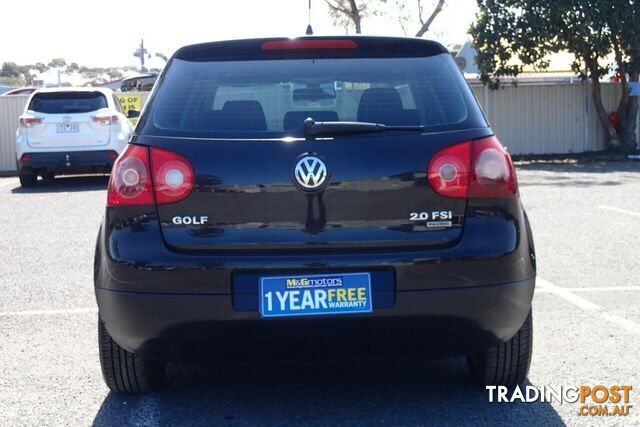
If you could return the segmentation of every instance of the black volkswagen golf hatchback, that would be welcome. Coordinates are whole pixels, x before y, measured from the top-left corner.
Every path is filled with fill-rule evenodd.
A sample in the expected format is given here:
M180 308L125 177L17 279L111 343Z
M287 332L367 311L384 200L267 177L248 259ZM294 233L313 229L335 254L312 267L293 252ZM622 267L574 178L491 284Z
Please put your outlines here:
M365 357L442 357L466 355L472 375L485 384L510 385L524 381L530 365L532 345L531 303L535 284L535 256L531 230L519 197L515 172L509 154L494 135L453 58L440 44L420 39L368 37L300 37L214 42L183 47L174 54L153 90L128 147L116 161L110 179L106 212L98 237L95 260L95 288L99 310L99 348L104 380L113 391L130 393L147 392L162 382L166 363L200 360L311 359L334 357L355 361Z

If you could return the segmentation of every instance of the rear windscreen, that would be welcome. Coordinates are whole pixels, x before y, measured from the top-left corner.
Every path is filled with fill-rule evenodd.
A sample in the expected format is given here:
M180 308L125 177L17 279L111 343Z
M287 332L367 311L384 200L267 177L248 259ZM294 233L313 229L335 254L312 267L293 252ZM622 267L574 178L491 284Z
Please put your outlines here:
M354 121L380 123L387 125L422 125L427 130L439 131L486 126L474 98L450 55L443 54L424 58L354 58L195 62L173 59L161 81L139 128L139 133L176 136L229 137L271 137L303 134L303 121L309 117L317 121Z
M101 92L52 92L50 93L39 93L33 96L29 106L29 110L42 113L56 114L85 113L95 111L104 108L108 106L106 98Z

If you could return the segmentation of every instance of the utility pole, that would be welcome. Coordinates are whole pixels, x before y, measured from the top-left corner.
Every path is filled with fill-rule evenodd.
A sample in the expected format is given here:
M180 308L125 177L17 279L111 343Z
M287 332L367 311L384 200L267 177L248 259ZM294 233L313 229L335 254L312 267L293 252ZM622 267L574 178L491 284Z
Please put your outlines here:
M145 73L146 69L144 63L145 59L145 55L148 53L144 47L144 41L145 40L141 39L139 49L134 52L133 56L138 57L140 60L140 71Z
M144 57L146 52L144 48L144 41L145 40L141 39L140 46L140 52L141 68L141 72L144 72L145 70L144 61Z

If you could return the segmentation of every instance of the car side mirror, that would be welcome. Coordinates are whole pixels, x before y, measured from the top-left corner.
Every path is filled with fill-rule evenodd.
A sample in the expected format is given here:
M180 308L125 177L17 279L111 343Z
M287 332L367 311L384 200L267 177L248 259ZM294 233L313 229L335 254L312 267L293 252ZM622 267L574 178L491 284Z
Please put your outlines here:
M131 109L129 111L128 109L127 116L129 118L137 118L140 116L140 112L139 110Z

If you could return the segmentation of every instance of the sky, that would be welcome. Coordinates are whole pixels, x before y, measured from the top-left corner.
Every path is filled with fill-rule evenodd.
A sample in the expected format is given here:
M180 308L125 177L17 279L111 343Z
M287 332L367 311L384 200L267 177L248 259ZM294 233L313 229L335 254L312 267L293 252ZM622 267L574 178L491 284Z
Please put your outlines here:
M40 62L47 63L54 57L66 58L67 63L76 62L80 65L104 67L140 64L133 54L143 37L149 53L158 52L168 56L183 45L208 41L255 37L294 36L303 34L307 24L308 0L215 0L203 1L189 0L171 1L129 0L111 0L104 2L81 0L29 0L28 3L16 1L4 2L0 7L3 17L0 27L0 62L11 61L20 64ZM467 39L466 31L473 20L476 8L475 0L449 0L426 37L440 41L446 45L462 43ZM397 0L388 0L381 16L367 18L362 22L363 34L386 35L404 35L393 8ZM333 26L324 0L312 0L312 24L316 35L344 34L346 29ZM413 35L418 28L417 20L406 25L407 35ZM429 11L436 2L432 0L421 0ZM159 58L147 65L158 66ZM406 0L412 7L416 0Z

